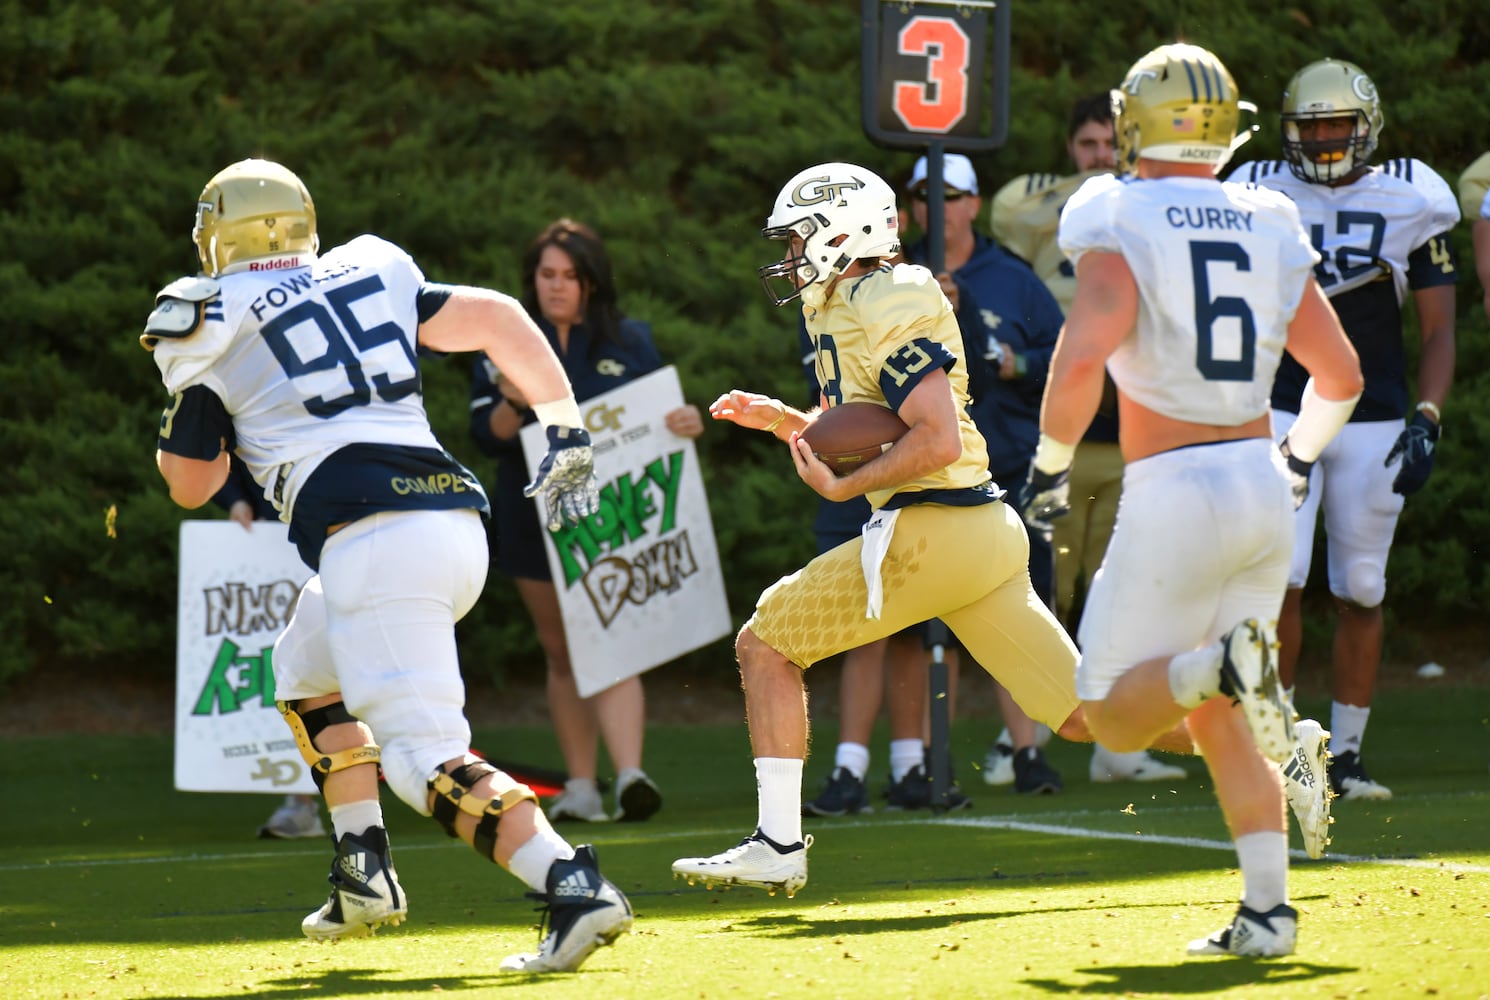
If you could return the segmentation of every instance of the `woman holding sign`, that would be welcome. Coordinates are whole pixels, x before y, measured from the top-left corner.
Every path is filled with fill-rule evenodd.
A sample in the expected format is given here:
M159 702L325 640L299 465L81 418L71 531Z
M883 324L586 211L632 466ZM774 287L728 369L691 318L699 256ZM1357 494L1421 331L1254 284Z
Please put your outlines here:
M544 537L533 502L522 495L527 476L518 434L534 418L519 390L484 359L473 366L470 428L481 451L498 459L492 499L496 570L512 578L535 625L546 660L548 705L569 778L565 788L546 811L552 820L642 821L654 814L661 805L661 794L642 769L645 699L641 676L631 676L586 699L579 694L572 668L558 594L548 566ZM621 314L609 259L601 239L586 225L563 217L550 224L529 245L522 260L523 304L558 354L580 403L663 367L648 324ZM617 807L613 816L604 810L597 780L598 738L602 737L617 774ZM690 403L666 414L667 430L682 437L698 438L704 425L698 408Z

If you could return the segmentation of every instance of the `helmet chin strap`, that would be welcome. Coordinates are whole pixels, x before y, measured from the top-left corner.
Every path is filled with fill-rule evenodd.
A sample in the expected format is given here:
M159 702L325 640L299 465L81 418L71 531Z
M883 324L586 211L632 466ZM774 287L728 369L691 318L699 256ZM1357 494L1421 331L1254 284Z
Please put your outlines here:
M1258 108L1254 102L1238 100L1237 104L1239 112L1247 112L1252 116L1252 120L1234 136L1216 167L1218 173L1232 157L1234 153L1260 130L1260 126L1256 120Z

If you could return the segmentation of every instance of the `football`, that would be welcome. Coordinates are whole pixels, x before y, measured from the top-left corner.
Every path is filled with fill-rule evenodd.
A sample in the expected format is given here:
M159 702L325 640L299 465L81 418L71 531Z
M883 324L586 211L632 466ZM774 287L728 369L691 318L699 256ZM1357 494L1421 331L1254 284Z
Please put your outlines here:
M818 459L842 476L877 458L910 429L892 410L874 403L850 402L824 409L802 435Z

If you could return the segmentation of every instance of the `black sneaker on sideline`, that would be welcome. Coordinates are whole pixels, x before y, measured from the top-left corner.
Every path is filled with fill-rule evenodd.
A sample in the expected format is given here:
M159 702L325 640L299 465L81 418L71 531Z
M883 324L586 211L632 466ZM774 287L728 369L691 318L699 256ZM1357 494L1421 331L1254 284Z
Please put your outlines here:
M1014 757L1015 791L1021 794L1055 794L1064 790L1061 775L1051 767L1038 747L1032 746L1025 749L1016 751Z
M932 782L926 768L921 765L915 765L897 782L892 779L886 791L887 809L897 811L931 808L933 804ZM954 777L948 790L945 805L947 811L954 811L971 806L971 800L959 789Z
M659 810L662 804L662 798L659 790L649 777L643 774L628 775L628 780L622 784L618 778L617 810L613 818L618 822L638 822L647 820Z
M865 783L844 767L836 767L825 780L823 788L816 798L803 804L802 811L804 816L838 817L849 814L873 813Z

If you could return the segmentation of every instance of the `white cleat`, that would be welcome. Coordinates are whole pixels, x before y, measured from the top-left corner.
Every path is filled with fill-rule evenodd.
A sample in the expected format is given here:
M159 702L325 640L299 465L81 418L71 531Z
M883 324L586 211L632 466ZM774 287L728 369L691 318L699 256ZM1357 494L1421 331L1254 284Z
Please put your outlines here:
M1183 780L1188 777L1188 772L1178 766L1165 763L1144 751L1117 753L1097 744L1094 749L1089 768L1090 780L1097 783L1128 782L1145 782Z
M380 827L372 827L360 834L346 834L340 839L329 879L333 887L327 902L302 920L302 931L310 939L322 941L365 936L384 925L396 926L406 918L408 904L392 864L386 831Z
M1312 859L1321 858L1331 841L1328 828L1335 821L1331 815L1331 804L1334 794L1327 777L1330 755L1328 749L1330 735L1316 720L1306 719L1296 723L1295 730L1297 741L1292 757L1282 768L1288 802L1298 822L1306 853Z
M727 888L738 885L760 888L774 896L779 889L790 899L807 883L807 852L813 843L813 836L807 835L802 842L785 847L772 842L758 829L733 848L711 857L685 858L675 861L672 870L675 878L684 877L690 886L702 881L707 890L717 885Z
M1188 955L1226 955L1260 957L1274 957L1292 954L1296 945L1298 911L1286 904L1280 904L1265 913L1259 913L1244 906L1240 907L1231 924L1207 938L1192 940L1188 947Z
M1273 626L1250 618L1237 625L1224 639L1220 691L1240 704L1258 747L1267 758L1281 765L1291 758L1295 744L1293 707L1279 682L1276 656L1279 646Z
M539 972L574 972L598 948L609 945L632 927L634 916L629 902L620 889L600 874L595 851L591 844L576 847L574 859L553 862L547 876L545 893L529 892L527 896L542 902L548 932L541 940L537 952L508 956L499 966L504 971Z

